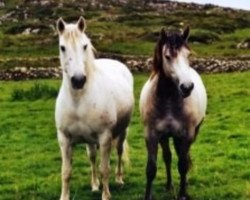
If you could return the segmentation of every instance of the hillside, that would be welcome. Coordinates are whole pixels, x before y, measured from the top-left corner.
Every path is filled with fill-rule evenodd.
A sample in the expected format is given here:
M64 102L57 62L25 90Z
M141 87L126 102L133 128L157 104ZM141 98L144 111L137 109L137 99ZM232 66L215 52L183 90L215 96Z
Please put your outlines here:
M87 32L98 52L107 53L114 53L124 55L138 55L151 56L158 36L158 32L162 27L166 27L170 29L179 29L187 25L191 25L190 45L194 51L195 57L224 57L249 59L250 51L250 12L219 7L211 5L200 5L165 1L161 3L145 3L145 1L120 0L118 1L111 0L107 1L102 0L80 1L68 1L56 0L52 1L42 0L12 0L4 1L2 0L0 14L0 69L18 67L21 62L22 66L35 67L39 67L58 66L58 62L53 58L58 55L58 41L55 29L55 23L58 18L62 16L68 22L76 21L81 15L86 18L88 27Z

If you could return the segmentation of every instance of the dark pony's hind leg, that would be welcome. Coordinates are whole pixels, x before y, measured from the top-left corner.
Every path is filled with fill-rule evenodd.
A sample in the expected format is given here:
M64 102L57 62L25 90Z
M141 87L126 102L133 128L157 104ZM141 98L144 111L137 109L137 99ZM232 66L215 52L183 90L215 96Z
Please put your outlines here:
M152 183L156 175L157 170L157 166L156 161L157 163L158 142L158 138L156 132L152 130L151 130L146 134L148 134L145 140L146 142L148 157L146 171L147 181L146 186L146 190L144 200L152 200Z
M169 145L169 138L162 138L160 141L161 146L163 151L163 157L165 164L166 168L166 172L167 178L166 188L168 191L172 189L173 188L172 183L171 166L172 156L171 151Z
M186 138L174 138L174 144L178 157L178 169L180 176L180 187L178 200L186 200L190 199L187 193L187 174L191 164L191 158L190 160L189 150L191 145L191 141L190 141Z

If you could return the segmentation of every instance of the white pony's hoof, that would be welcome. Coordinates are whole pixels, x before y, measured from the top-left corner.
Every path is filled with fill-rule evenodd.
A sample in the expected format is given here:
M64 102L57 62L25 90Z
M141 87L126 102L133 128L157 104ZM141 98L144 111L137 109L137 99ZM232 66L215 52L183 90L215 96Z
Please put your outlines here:
M93 185L92 188L92 192L96 192L99 191L99 186L95 185Z
M111 199L111 195L108 191L108 193L103 192L102 195L102 200L110 200Z
M116 183L120 185L124 185L124 182L122 176L116 176Z
M91 184L92 188L92 192L100 191L99 190L100 183L98 179L96 181Z
M65 197L65 196L62 197L61 195L60 200L69 200L69 196Z

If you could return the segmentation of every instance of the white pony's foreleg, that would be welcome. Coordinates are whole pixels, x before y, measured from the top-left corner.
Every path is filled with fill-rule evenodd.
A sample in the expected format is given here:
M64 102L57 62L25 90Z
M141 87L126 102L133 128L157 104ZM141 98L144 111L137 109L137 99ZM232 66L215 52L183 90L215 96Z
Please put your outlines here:
M100 184L99 180L97 176L96 164L96 160L97 146L95 145L88 144L87 147L87 153L90 160L91 166L91 183L92 191L97 191L99 190L99 186Z
M110 164L110 155L112 143L112 133L109 131L111 130L106 130L104 133L100 134L99 140L100 148L100 170L102 177L103 190L102 193L102 200L108 200L112 197L111 196L109 189L109 182Z
M60 132L58 132L58 139L61 151L62 161L62 167L61 171L62 179L62 188L60 200L69 200L70 195L69 184L71 176L72 166L71 159L72 161L72 147L68 138L66 138L64 134Z

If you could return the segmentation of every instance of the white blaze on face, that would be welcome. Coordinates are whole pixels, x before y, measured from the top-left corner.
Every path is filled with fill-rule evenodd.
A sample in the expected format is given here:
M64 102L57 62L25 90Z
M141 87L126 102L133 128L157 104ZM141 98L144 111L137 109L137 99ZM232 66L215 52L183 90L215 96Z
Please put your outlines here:
M177 57L173 59L172 67L176 77L179 81L179 85L188 83L192 82L190 72L190 68L188 60L189 50L184 47L183 46L179 52L178 51Z
M188 61L189 50L184 47L183 46L179 52L177 52L177 57L172 57L168 48L167 48L165 44L163 47L163 67L165 75L172 78L174 80L180 85L181 84L191 82L190 74L190 69Z
M67 24L61 19L59 19L58 24L59 40L60 60L64 73L66 73L69 78L71 78L74 76L86 76L86 72L87 52L87 48L90 48L90 42L84 32L85 27L85 23L83 18L80 18L77 24Z

